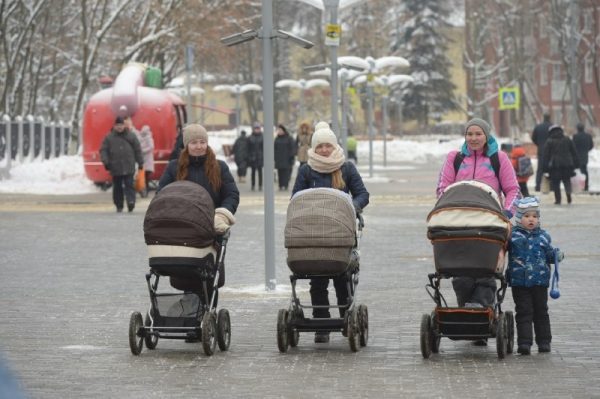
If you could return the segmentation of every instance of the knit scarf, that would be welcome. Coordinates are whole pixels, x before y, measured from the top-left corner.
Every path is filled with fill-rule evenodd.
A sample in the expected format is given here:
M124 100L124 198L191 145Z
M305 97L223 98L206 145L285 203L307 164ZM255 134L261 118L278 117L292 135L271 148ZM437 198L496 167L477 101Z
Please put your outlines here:
M342 166L345 161L345 156L342 148L338 144L334 151L327 157L322 156L316 153L312 147L308 151L308 165L314 170L320 173L331 173L337 170Z

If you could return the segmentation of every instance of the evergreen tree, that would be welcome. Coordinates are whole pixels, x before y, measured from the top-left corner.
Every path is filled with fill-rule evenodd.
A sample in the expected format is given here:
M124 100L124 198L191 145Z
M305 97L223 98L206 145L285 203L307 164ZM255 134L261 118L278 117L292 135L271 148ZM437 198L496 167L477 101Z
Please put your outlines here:
M395 15L401 19L400 23L393 27L391 38L391 48L394 53L408 59L411 64L411 73L415 81L404 94L404 112L407 117L417 119L422 126L426 126L431 117L453 110L458 109L453 92L455 87L450 78L450 69L451 63L446 54L449 40L444 31L449 25L447 21L450 11L450 2L435 0L406 0L394 9L389 15Z

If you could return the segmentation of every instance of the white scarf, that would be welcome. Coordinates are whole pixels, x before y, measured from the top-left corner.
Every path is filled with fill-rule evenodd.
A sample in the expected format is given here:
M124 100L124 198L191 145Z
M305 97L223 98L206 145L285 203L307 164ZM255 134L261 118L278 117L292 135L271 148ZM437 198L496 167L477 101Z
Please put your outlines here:
M331 153L329 157L325 157L317 154L312 147L308 151L308 165L313 169L320 173L331 173L337 170L342 166L345 161L345 157L343 149L337 144L335 150Z

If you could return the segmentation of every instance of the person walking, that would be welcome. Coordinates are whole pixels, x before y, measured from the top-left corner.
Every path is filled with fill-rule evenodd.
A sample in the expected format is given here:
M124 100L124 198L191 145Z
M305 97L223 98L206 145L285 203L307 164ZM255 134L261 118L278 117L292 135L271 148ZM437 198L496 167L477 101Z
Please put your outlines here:
M308 162L308 151L311 145L312 130L309 124L304 121L300 126L296 139L297 153L297 158L301 166Z
M543 173L543 152L545 144L549 136L549 128L552 124L549 113L545 113L543 116L543 122L535 126L531 136L532 142L536 145L537 149L537 156L538 164L536 172L535 189L536 192L539 192L541 188L541 184Z
M487 184L497 192L500 198L504 197L503 212L508 219L512 218L515 203L521 196L514 169L508 155L503 151L499 151L497 142L488 123L482 119L474 118L467 122L465 130L465 140L460 150L454 150L449 153L441 169L436 191L438 198L442 195L446 188L456 182L466 180L477 180ZM495 298L496 282L494 277L481 278L463 277L454 277L452 283L459 307L470 306L477 306L488 307L493 306ZM486 339L474 342L478 345L487 345Z
M101 145L100 152L101 161L108 172L111 174L113 182L113 202L116 207L117 212L122 213L125 199L129 212L132 212L135 206L136 196L133 180L136 162L139 169L143 169L144 160L142 154L140 143L135 134L126 128L124 118L119 116L115 120L113 128L105 137Z
M584 130L584 123L579 123L576 125L577 131L574 135L572 140L575 146L578 156L579 168L581 172L585 175L585 182L584 191L588 191L589 187L589 178L587 169L588 159L588 154L594 147L592 136Z
M355 209L359 212L369 204L369 193L365 187L360 175L353 163L346 161L343 149L339 146L335 135L326 122L319 122L316 126L311 142L311 147L308 151L308 162L299 168L292 195L302 190L313 188L326 187L341 190L351 195ZM310 292L312 306L329 306L328 292L329 278L315 277L310 280ZM333 279L338 305L346 305L348 298L348 289L345 275ZM313 318L330 318L328 308L313 308ZM329 332L317 332L314 339L316 343L324 343L329 342ZM344 316L342 309L340 309L340 317Z
M274 156L275 168L277 169L278 185L280 191L287 191L294 163L295 163L296 145L295 141L283 124L278 124L276 132L277 135L274 141Z
M555 249L551 244L551 237L546 231L540 228L540 219L539 200L535 197L527 197L518 201L516 205L515 225L511 234L506 280L511 289L516 311L517 343L518 347L517 352L522 355L529 355L533 340L532 324L535 332L535 340L540 353L551 352L551 332L550 319L548 313L548 289L550 281L550 265L555 262ZM564 254L556 248L558 261L562 261Z
M149 188L150 177L154 171L154 142L152 132L148 125L144 125L139 133L138 138L140 142L141 149L144 161L143 164L144 169L146 186L145 191L145 195L147 195Z
M515 170L516 175L520 190L523 197L529 197L529 193L527 185L528 181L533 172L531 167L529 172L525 171L521 171L519 163L521 158L526 157L529 162L528 166L532 166L531 165L529 157L527 157L526 152L524 147L520 145L514 145L511 151L511 162Z
M542 158L544 162L543 165L543 171L549 175L551 190L554 191L555 200L554 204L561 205L561 182L563 183L566 193L567 203L571 205L572 197L571 177L575 175L575 169L579 168L578 160L578 156L574 145L570 138L566 136L561 126L557 125L552 125L549 130L549 138L545 145Z
M249 146L248 137L246 137L246 131L241 129L240 136L235 140L232 151L237 168L238 183L245 183L245 177L247 172L249 152Z
M252 130L252 133L249 138L248 164L251 169L251 190L254 191L256 186L256 175L258 175L258 190L262 192L263 174L262 176L263 160L263 135L261 126L258 122L254 122Z
M358 163L357 156L357 141L353 135L349 130L348 135L347 142L347 146L348 158L354 161L355 165L356 164Z

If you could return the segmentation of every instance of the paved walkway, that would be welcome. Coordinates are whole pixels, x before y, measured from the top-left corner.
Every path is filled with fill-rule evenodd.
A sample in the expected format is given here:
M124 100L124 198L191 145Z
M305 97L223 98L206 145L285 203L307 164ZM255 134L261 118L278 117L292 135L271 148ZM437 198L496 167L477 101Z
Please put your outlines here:
M145 312L149 305L144 276L148 266L141 225L147 200L140 200L134 214L115 214L108 193L74 197L0 195L0 268L3 277L0 292L0 350L31 398L194 398L303 398L396 397L491 398L533 397L554 398L600 398L600 356L598 330L600 316L597 293L600 250L597 242L600 196L577 195L572 206L555 207L549 196L543 196L542 222L567 257L562 265L561 299L550 301L553 336L552 354L512 355L498 361L493 339L488 347L475 347L464 341L441 340L441 353L424 361L419 350L419 326L421 315L431 311L434 305L424 289L428 273L433 270L431 246L426 238L425 218L435 201L432 194L438 165L395 165L386 171L377 168L375 179L366 179L373 201L366 211L358 301L370 307L370 344L357 353L350 352L347 340L337 333L328 344L314 344L310 333L301 334L299 347L281 355L277 350L275 327L278 308L287 307L290 292L282 238L288 193L276 193L277 291L264 292L263 204L259 193L249 193L247 185L241 188L243 196L227 257L227 285L221 292L220 306L230 310L233 329L231 351L206 357L199 345L161 339L155 351L144 350L140 357L131 356L128 345L128 322L131 311ZM451 304L453 296L447 282L443 291ZM303 298L308 298L307 284L299 289ZM505 309L514 308L508 293Z

